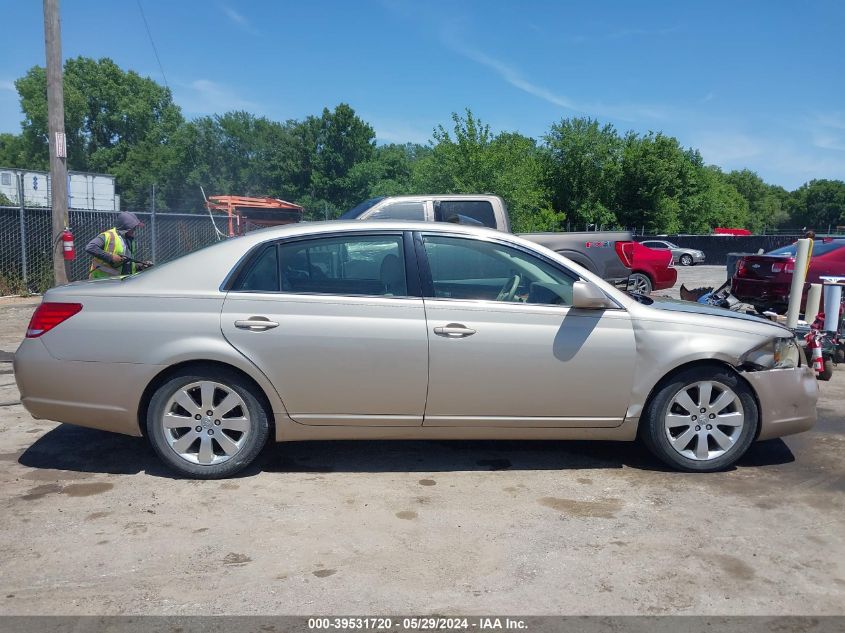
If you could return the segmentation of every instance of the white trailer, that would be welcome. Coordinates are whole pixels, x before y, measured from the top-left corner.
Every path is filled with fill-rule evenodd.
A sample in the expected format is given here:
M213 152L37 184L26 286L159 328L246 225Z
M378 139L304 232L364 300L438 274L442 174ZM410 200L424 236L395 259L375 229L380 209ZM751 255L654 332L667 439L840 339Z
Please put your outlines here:
M116 212L120 210L120 197L115 192L115 181L113 176L83 172L68 172L68 208L75 209ZM23 176L24 207L49 207L51 203L50 173L44 172L0 167L0 192L16 206L20 204L17 183L19 177Z

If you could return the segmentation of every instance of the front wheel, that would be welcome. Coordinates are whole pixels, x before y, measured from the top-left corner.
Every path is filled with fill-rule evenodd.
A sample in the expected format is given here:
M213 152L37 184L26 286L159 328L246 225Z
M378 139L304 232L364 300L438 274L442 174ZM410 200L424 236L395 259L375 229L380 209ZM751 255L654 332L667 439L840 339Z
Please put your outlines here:
M679 259L679 263L683 266L690 266L693 264L693 260L692 256L688 254L683 254Z
M662 384L647 406L640 424L640 436L647 448L660 460L676 469L694 472L713 472L730 467L747 451L756 434L758 423L758 409L750 387L736 374L730 370L716 367L694 367L680 372Z
M627 288L628 292L634 293L642 295L647 295L651 293L653 287L650 278L644 273L635 272L630 275L628 279Z
M192 370L173 377L156 390L151 400L147 416L148 436L155 451L166 464L180 474L199 479L212 479L228 477L240 471L252 462L266 443L269 432L269 424L267 414L250 384L237 373L211 367L207 369Z

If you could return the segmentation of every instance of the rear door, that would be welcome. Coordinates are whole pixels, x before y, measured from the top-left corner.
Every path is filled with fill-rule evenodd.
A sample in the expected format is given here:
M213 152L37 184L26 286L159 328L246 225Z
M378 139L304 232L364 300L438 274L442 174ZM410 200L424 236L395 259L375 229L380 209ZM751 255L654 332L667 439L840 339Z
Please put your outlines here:
M406 240L401 231L368 233L354 232L267 244L254 258L227 295L221 315L222 331L229 342L260 368L274 384L291 418L306 425L418 426L422 423L427 385L428 345L423 304L412 249L410 266L406 260Z

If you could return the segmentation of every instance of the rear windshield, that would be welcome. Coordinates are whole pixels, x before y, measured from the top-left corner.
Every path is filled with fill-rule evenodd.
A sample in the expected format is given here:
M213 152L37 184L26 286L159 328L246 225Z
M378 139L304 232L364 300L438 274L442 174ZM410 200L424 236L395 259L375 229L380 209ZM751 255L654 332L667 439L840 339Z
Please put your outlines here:
M812 255L823 255L841 248L845 247L845 240L841 240L826 242L819 240L814 241ZM797 244L792 244L769 252L767 255L780 256L796 256Z
M366 211L379 202L385 199L385 195L380 197L375 197L367 200L357 205L340 216L340 219L344 219L349 220L356 219Z

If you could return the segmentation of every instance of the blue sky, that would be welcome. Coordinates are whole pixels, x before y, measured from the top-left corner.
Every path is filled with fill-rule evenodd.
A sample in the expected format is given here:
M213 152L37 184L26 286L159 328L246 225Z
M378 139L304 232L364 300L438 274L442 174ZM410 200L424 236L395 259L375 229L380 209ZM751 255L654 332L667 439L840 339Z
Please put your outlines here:
M516 131L539 139L555 121L572 116L592 116L621 130L662 131L701 151L706 161L728 169L749 167L765 179L791 189L814 177L845 179L845 1L828 1L536 2L363 0L294 2L290 1L141 0L168 82L186 117L244 109L279 120L299 119L345 101L375 128L379 142L427 142L435 125L448 125L450 113L469 107L496 131ZM62 0L63 56L111 57L120 65L163 82L135 0ZM13 81L33 65L44 63L42 3L37 0L0 0L0 22L4 25L0 51L0 131L18 131L21 118Z

